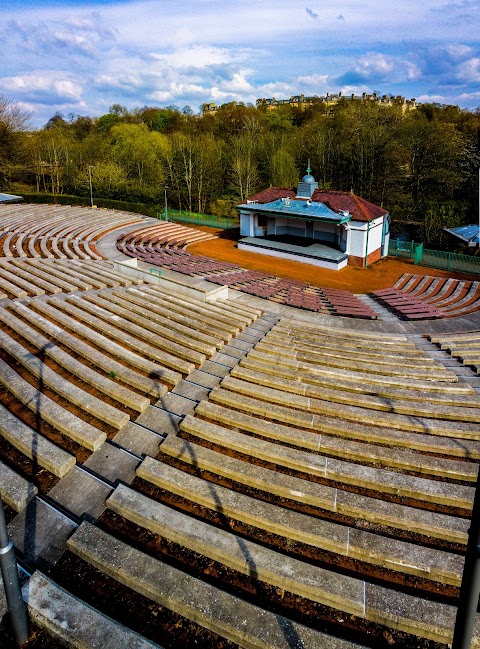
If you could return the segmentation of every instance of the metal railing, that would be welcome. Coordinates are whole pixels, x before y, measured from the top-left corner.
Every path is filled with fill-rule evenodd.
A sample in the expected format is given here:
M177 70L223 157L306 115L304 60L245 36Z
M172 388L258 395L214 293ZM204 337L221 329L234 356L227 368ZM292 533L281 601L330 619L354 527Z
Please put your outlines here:
M218 216L201 213L194 213L186 211L177 210L168 208L168 220L212 227L213 228L226 229L235 227L239 227L239 219ZM164 210L157 212L157 217L161 220L165 220L165 213Z
M389 256L408 258L413 260L414 264L456 272L461 272L469 274L480 274L480 257L424 248L422 243L416 243L413 241L403 241L394 239L389 242Z

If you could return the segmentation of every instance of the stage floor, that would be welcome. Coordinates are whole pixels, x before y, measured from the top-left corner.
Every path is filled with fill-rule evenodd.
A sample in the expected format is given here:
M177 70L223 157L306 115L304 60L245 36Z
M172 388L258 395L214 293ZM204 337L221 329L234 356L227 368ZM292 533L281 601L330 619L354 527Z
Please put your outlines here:
M312 239L299 240L299 238L290 238L291 241L295 241L295 243L287 242L282 236L282 241L278 238L247 237L242 239L238 242L253 248L262 248L283 253L287 253L299 256L325 260L338 263L348 259L348 255L345 253L329 246L318 242Z

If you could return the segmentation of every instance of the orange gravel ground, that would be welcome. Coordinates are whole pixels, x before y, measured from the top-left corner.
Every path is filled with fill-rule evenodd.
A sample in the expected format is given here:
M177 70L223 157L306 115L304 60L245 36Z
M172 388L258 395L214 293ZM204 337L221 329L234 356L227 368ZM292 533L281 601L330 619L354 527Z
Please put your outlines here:
M247 269L260 271L280 277L297 279L318 287L346 289L356 293L366 293L376 290L392 287L403 273L409 273L472 280L471 276L419 266L415 266L408 260L398 260L394 258L385 258L366 268L359 268L348 266L339 271L334 271L316 267L308 264L284 260L256 253L241 251L236 248L236 240L229 238L230 233L212 228L195 226L198 229L218 234L220 238L191 245L186 249L192 254L209 256L218 260L230 262Z

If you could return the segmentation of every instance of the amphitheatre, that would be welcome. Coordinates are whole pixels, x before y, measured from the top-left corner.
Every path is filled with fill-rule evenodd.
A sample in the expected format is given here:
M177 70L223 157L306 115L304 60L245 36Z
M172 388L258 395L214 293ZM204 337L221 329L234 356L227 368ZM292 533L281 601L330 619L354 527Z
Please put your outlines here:
M275 272L236 248L216 231L188 227L124 212L56 205L0 204L0 377L2 393L0 427L0 492L18 559L35 647L56 647L266 649L446 648L452 639L480 453L480 282L424 268L378 262L380 270L346 269L335 276L317 269ZM0 645L12 647L2 590L0 594ZM480 621L477 617L473 646L480 647Z

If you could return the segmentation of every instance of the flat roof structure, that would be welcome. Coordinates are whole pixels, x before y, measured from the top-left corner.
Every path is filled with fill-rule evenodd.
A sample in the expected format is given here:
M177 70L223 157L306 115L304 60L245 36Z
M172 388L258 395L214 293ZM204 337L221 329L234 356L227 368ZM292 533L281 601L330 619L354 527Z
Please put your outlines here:
M23 197L4 193L0 193L0 203L6 203L11 202L22 201Z
M448 229L447 228L443 229L447 232L460 239L470 247L478 246L480 243L480 226L477 224L471 225Z

